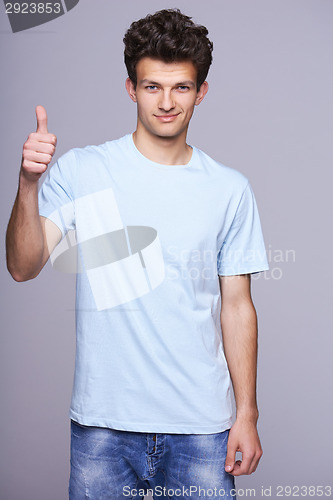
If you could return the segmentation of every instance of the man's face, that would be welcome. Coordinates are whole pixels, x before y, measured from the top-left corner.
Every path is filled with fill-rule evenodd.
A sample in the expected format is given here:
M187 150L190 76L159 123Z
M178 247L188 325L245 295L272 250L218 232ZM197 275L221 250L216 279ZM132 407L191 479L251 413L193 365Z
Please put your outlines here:
M126 81L126 88L132 100L137 103L138 119L137 130L147 132L151 135L166 138L173 138L186 133L195 105L199 105L208 89L208 85L205 81L197 92L197 70L191 61L185 61L169 63L145 57L140 60L136 66L137 84L136 89L129 77Z

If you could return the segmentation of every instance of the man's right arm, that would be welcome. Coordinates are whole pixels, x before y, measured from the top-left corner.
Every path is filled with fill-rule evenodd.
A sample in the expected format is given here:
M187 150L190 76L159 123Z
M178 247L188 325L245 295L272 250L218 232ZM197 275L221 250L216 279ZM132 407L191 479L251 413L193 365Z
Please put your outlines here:
M40 177L46 170L54 155L56 144L56 136L47 132L47 117L46 110L41 106L36 106L37 131L29 136L23 147L22 160L17 194L7 229L6 238L6 249L7 267L13 278L17 281L26 281L37 276L47 261L52 251L61 239L61 231L52 221L39 215L38 204L38 181Z

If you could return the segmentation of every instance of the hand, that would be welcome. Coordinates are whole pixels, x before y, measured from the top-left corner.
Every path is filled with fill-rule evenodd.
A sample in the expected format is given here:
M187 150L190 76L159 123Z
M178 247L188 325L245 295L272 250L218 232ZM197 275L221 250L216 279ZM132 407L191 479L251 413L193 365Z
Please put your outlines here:
M40 105L36 107L37 128L36 132L29 135L27 140L24 144L23 148L21 168L21 173L26 180L33 182L37 182L40 177L46 170L49 163L50 163L55 152L57 140L56 135L48 133L47 124L47 114L45 108Z
M256 469L263 453L258 434L256 425L253 421L242 418L237 418L229 433L227 448L227 455L225 465L225 470L233 476L248 475L253 473ZM237 460L235 463L235 457L236 451L242 452L242 460Z

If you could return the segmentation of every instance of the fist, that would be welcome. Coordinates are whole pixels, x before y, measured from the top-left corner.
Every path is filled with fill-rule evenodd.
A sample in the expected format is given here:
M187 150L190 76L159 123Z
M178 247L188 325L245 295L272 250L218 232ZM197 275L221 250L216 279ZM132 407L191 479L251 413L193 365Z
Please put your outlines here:
M47 124L47 114L45 108L40 105L36 107L37 128L36 132L29 135L27 140L24 144L23 148L21 168L22 175L29 181L38 181L39 177L45 172L49 163L50 163L55 152L57 140L56 135L48 133Z

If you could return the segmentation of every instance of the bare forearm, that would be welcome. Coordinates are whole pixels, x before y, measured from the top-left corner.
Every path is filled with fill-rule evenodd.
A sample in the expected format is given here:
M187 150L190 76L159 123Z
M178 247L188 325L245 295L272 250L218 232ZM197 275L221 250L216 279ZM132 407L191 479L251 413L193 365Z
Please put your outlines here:
M48 133L47 126L47 114L45 108L40 105L36 107L37 131L29 135L23 147L18 191L7 229L6 240L6 249L7 267L13 278L17 281L23 281L34 278L40 271L47 260L49 254L48 249L49 241L46 245L45 229L42 225L38 207L38 180L46 170L48 165L51 161L56 147L57 139L55 135ZM60 238L59 234L53 240L55 244Z
M222 328L224 349L234 389L236 403L237 417L243 416L248 419L257 420L258 416L258 411L256 397L257 353L257 317L255 309L251 300L244 300L237 304L233 305L230 304L222 305L221 314L221 324Z
M29 182L21 174L18 191L9 222L6 237L6 243L7 265L9 271L16 281L22 281L30 279L36 276L41 268L42 264L44 249L44 242L43 233L38 210L38 182Z
M262 452L260 441L257 429L258 411L256 399L257 351L257 317L251 296L251 275L240 275L238 276L224 276L220 278L222 302L221 313L221 321L224 349L234 389L236 404L236 419L229 432L225 470L235 476L253 473L257 468ZM236 451L242 452L242 460L236 460Z

